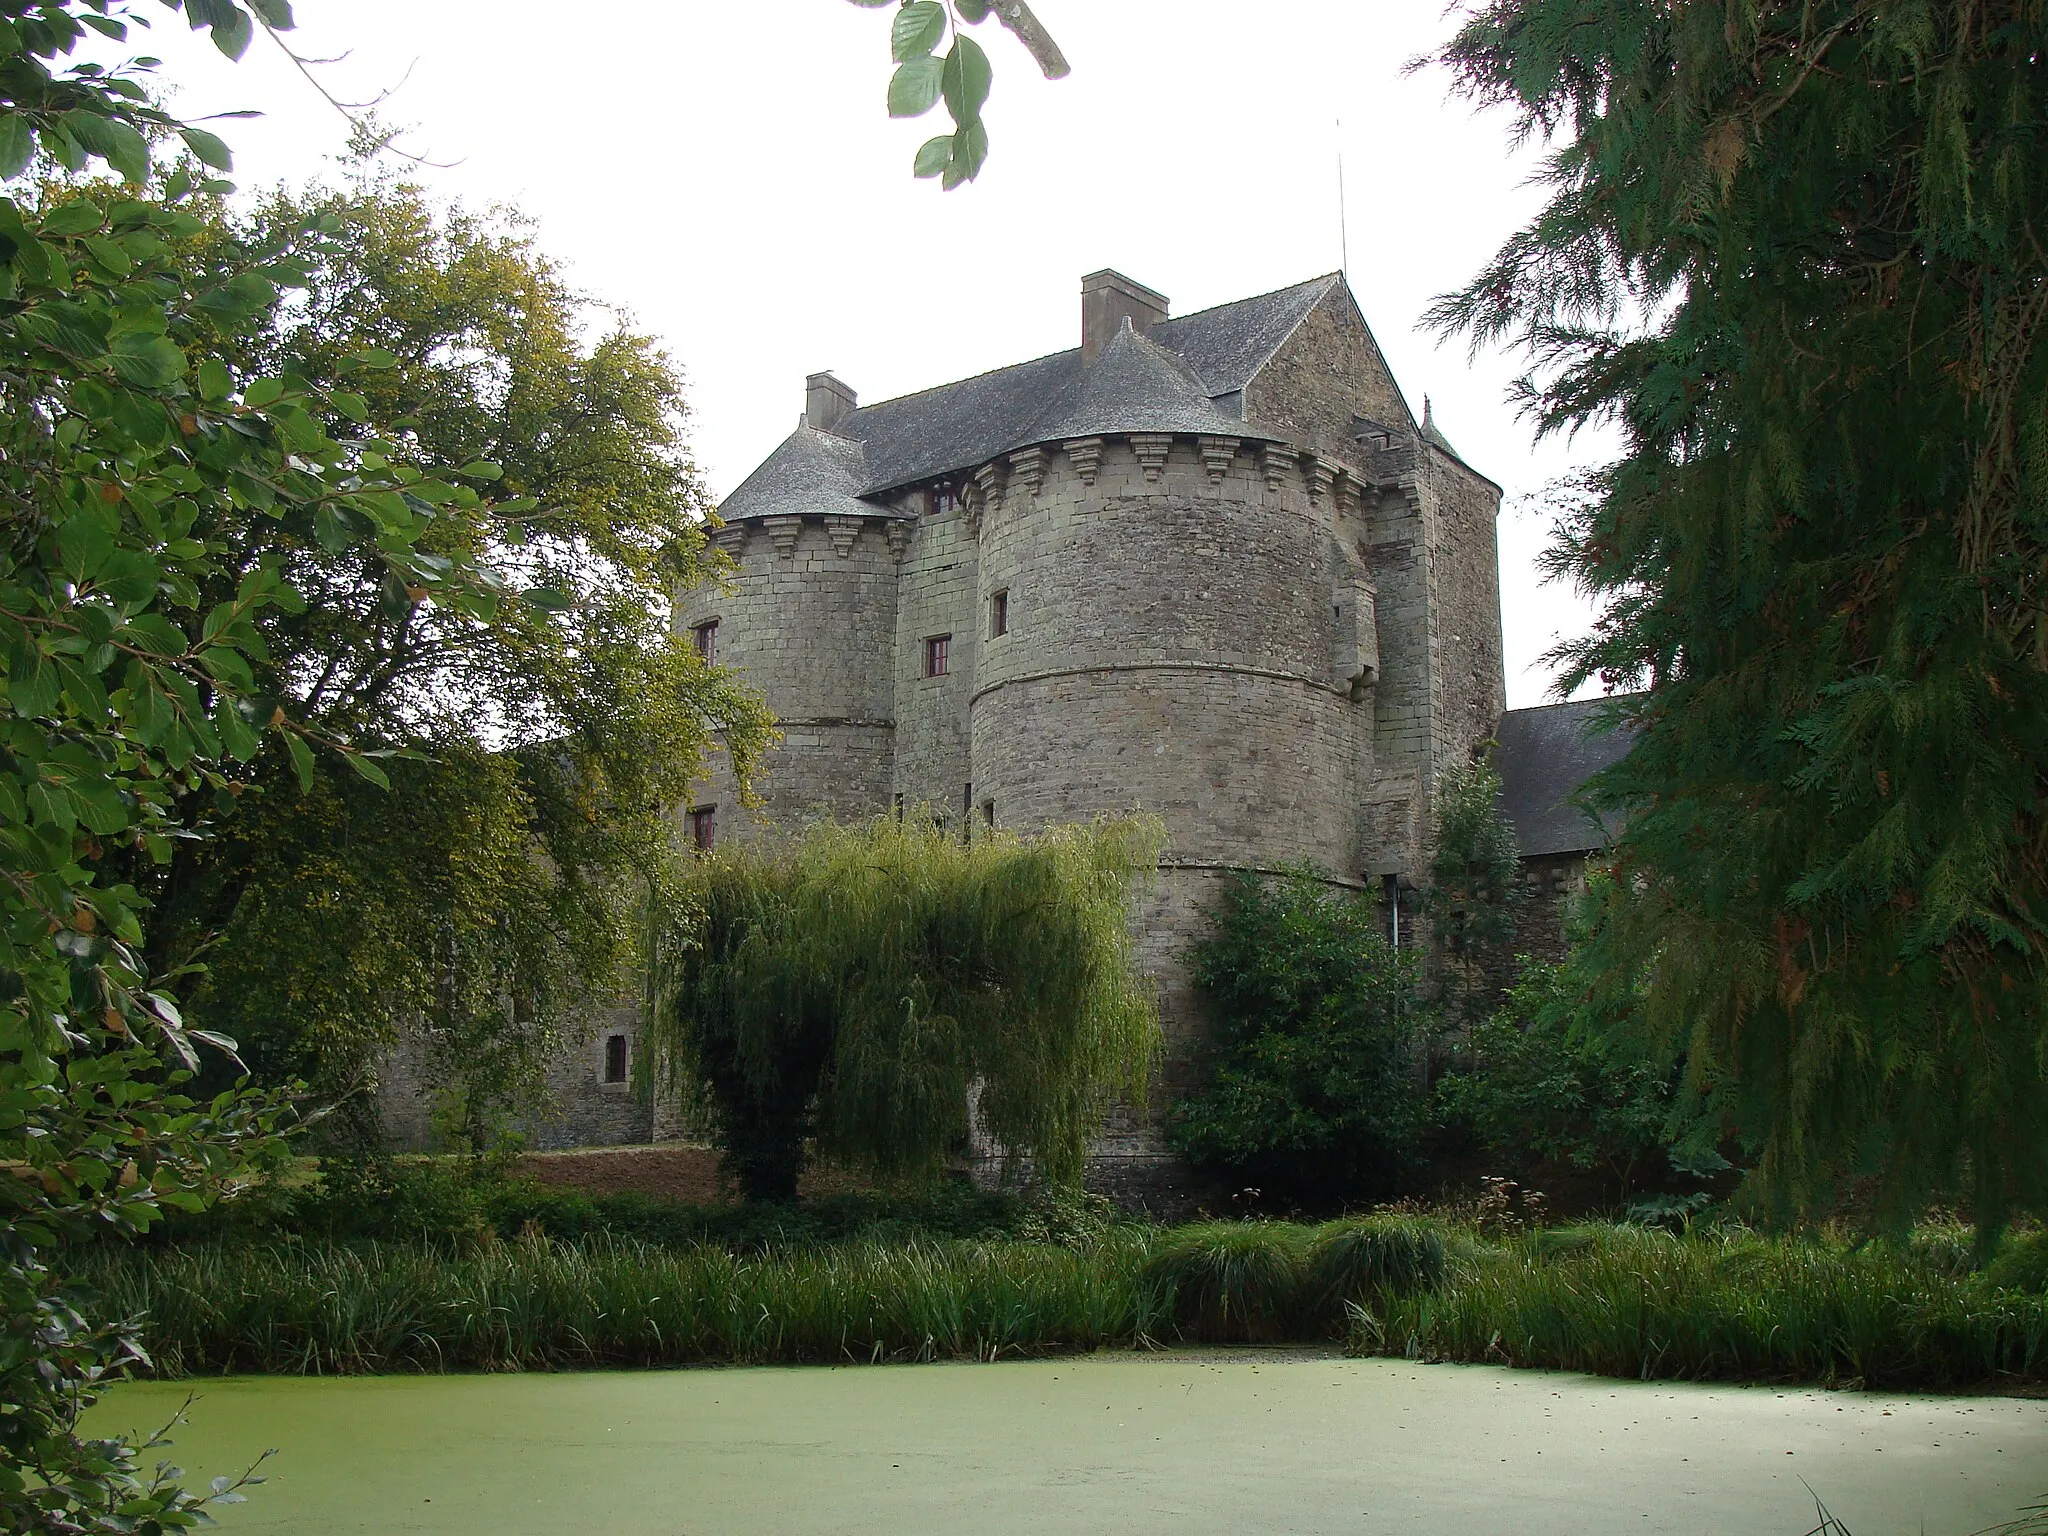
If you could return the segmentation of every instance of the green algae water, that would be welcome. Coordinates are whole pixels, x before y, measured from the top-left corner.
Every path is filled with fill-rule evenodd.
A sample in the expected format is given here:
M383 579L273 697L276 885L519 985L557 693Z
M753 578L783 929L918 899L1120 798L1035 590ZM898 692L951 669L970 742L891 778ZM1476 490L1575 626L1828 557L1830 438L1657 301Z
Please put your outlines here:
M198 1394L170 1456L197 1480L239 1471L268 1446L280 1448L248 1503L219 1512L227 1536L419 1533L423 1536L813 1536L817 1533L984 1533L1499 1532L1535 1536L1662 1532L1802 1535L1815 1525L1814 1493L1858 1536L1959 1536L2001 1523L2048 1492L2048 1402L1999 1398L1890 1397L1813 1390L1641 1384L1547 1373L1246 1351L1109 1354L1040 1362L345 1379L237 1378L123 1386L92 1416L95 1428L153 1427Z

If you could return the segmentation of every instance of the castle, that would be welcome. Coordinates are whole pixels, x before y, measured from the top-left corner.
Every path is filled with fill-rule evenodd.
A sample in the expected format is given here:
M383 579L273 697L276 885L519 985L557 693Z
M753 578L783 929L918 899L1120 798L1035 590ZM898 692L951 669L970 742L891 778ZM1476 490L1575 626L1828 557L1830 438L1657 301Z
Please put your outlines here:
M733 561L728 580L682 594L675 617L705 655L761 691L781 726L758 781L765 819L850 818L910 807L1023 830L1138 807L1163 817L1171 841L1139 926L1169 1042L1160 1102L1188 1085L1201 1018L1181 958L1233 874L1314 862L1342 885L1400 896L1424 865L1436 776L1496 738L1531 881L1547 891L1571 884L1600 833L1565 802L1607 749L1581 742L1578 705L1505 713L1496 529L1501 491L1408 406L1343 276L1332 275L1175 319L1163 295L1107 270L1083 278L1079 347L867 408L831 373L809 378L800 425L722 504L712 539ZM537 1144L643 1140L663 1134L664 1115L625 1092L632 1019L619 1013L553 1083L565 1113ZM1092 1170L1098 1183L1141 1194L1172 1174L1154 1133L1130 1124L1105 1140ZM747 833L750 818L721 759L688 812L699 845Z

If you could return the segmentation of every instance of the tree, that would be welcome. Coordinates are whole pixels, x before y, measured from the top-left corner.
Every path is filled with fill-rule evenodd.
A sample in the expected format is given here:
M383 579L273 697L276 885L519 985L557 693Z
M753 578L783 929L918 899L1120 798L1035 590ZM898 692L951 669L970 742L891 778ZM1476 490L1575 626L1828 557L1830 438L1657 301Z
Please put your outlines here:
M1305 869L1277 879L1244 874L1232 884L1210 932L1192 951L1193 976L1215 1015L1215 1035L1205 1083L1174 1108L1168 1124L1172 1142L1194 1165L1256 1188L1273 1203L1327 1206L1394 1194L1412 1173L1424 1108L1421 1047L1432 1017L1419 1003L1417 952L1391 948L1376 904Z
M1618 850L1620 878L1641 888L1606 942L1651 962L1646 1010L1690 1085L1759 1150L1758 1177L1785 1210L1822 1207L1858 1176L1875 1181L1878 1215L1895 1223L1952 1190L1970 1198L1987 1242L2013 1208L2048 1209L2048 817L2048 360L2038 342L2048 307L2048 144L2038 107L2048 83L2048 14L2030 0L1823 0L1806 6L1674 6L1635 0L1496 0L1472 13L1442 56L1464 91L1514 113L1520 134L1551 138L1548 205L1436 319L1480 339L1517 336L1538 359L1528 406L1549 431L1608 417L1625 429L1627 448L1566 523L1552 565L1606 601L1596 632L1565 650L1565 689L1591 678L1649 691L1624 710L1640 735L1600 790L1633 813Z
M273 251L215 263L197 248L206 228L193 203L227 189L181 169L151 184L151 141L178 135L199 163L225 169L226 146L153 107L135 68L60 67L89 29L122 38L131 12L115 0L0 3L0 179L19 185L38 152L72 173L101 162L125 184L40 205L0 197L0 643L7 655L0 763L0 1169L0 1525L17 1532L158 1532L197 1524L209 1499L140 1470L134 1446L78 1438L77 1420L103 1380L139 1358L131 1328L94 1321L52 1266L67 1242L148 1227L165 1206L197 1209L261 1166L291 1116L291 1093L239 1084L205 1101L188 1092L202 1048L232 1056L233 1041L187 1024L170 977L150 966L145 897L128 873L198 836L244 786L266 743L310 785L316 750L377 781L383 768L348 741L296 719L256 676L270 660L262 625L305 604L276 562L233 563L236 542L280 525L358 554L408 603L484 618L514 600L506 580L431 545L439 521L522 516L531 503L482 501L489 468L442 474L405 438L361 432L342 443L323 423L358 415L363 402L337 378L318 386L284 374L237 379L219 359L303 276ZM186 18L238 55L258 25L289 26L284 0L188 0ZM383 360L348 359L351 378Z
M547 1061L586 1002L629 983L646 895L672 851L670 816L714 746L729 752L744 781L769 729L762 705L668 629L668 592L717 574L701 530L709 509L686 449L681 378L651 342L618 324L581 341L590 312L513 217L435 208L416 187L366 172L347 189L271 194L246 220L219 213L207 239L211 261L276 250L305 274L295 301L234 338L231 373L331 381L359 354L391 360L357 385L363 415L406 424L417 449L437 462L494 465L500 489L540 503L526 519L442 516L427 541L437 556L489 566L550 597L477 615L415 606L360 552L303 527L267 526L230 541L220 580L274 565L309 599L305 611L262 623L268 659L257 674L298 719L389 752L397 805L381 788L329 774L303 789L272 771L201 841L136 880L158 903L152 944L165 965L209 958L193 1001L246 1045L265 1076L303 1077L329 1096L365 1081L404 1017L422 1021L446 1090L478 1142L499 1111L535 1097ZM362 430L339 411L325 425L344 442Z
M988 829L963 842L921 815L851 827L820 823L784 841L735 845L701 859L674 895L656 957L652 1036L673 1088L704 1102L729 1174L750 1199L792 1200L808 1147L891 1180L929 1178L968 1143L971 1112L992 1143L1054 1184L1078 1180L1087 1144L1115 1094L1142 1105L1159 1038L1155 1004L1135 959L1129 912L1133 885L1156 865L1161 834L1147 821L1113 821L1053 829L1029 839Z
M1522 901L1519 850L1514 830L1501 808L1502 781L1489 753L1440 774L1434 799L1435 825L1430 881L1425 897L1433 924L1431 966L1437 998L1447 1024L1469 1028L1493 1014L1511 981L1515 962L1512 946Z

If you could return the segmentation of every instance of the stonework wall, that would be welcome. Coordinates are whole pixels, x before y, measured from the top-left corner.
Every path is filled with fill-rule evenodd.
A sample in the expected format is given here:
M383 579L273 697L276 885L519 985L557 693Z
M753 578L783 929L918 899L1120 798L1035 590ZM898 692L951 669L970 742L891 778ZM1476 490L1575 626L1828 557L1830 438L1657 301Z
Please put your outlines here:
M1572 905L1585 891L1589 858L1581 853L1569 853L1526 858L1521 861L1525 903L1515 938L1516 952L1550 964L1562 961L1568 948L1564 927Z
M513 1127L532 1151L587 1146L642 1144L653 1139L652 1106L627 1083L605 1082L606 1039L613 1034L624 1036L629 1065L638 1046L639 1012L636 1003L620 1002L594 1006L571 1030L568 1042L547 1068L544 1098L514 1118ZM432 1124L440 1075L435 1069L430 1043L413 1027L408 1027L378 1066L376 1101L387 1142L400 1151L440 1151Z
M1430 446L1429 487L1437 506L1435 537L1431 553L1439 677L1434 714L1438 763L1445 766L1468 759L1474 748L1492 737L1506 708L1497 537L1500 490L1450 455Z
M700 587L680 597L675 622L682 631L717 620L717 661L772 701L783 738L767 755L760 783L767 821L793 821L821 811L844 817L887 802L894 762L898 588L895 553L885 518L868 519L774 518L724 531L719 539L738 567L724 588ZM718 806L720 835L743 835L744 825L729 771L720 759L696 804Z
M1340 283L1307 315L1300 326L1258 372L1245 391L1244 419L1300 446L1341 459L1354 458L1353 418L1360 415L1401 431L1409 430L1412 421L1395 381L1349 290Z
M924 806L951 822L962 814L972 775L968 742L968 704L985 617L980 597L978 544L971 518L957 507L947 512L923 515L918 520L901 569L891 671L897 723L892 789L906 807ZM948 669L944 676L926 677L927 641L938 636L949 637ZM877 810L890 802L886 794L876 801Z
M765 694L783 733L762 767L766 819L789 822L821 809L845 818L923 804L951 821L965 811L1023 831L1130 808L1159 814L1169 830L1165 865L1134 917L1140 953L1158 989L1169 1048L1148 1114L1123 1113L1097 1146L1090 1178L1127 1198L1157 1205L1183 1178L1163 1152L1156 1115L1197 1081L1208 1025L1183 961L1233 873L1310 860L1353 887L1426 866L1430 789L1438 772L1494 731L1503 697L1493 487L1447 455L1418 445L1406 406L1349 292L1338 285L1254 376L1241 399L1248 430L1283 439L1275 445L1184 436L1139 447L1127 436L1041 445L965 471L976 487L964 504L935 512L922 487L902 487L871 518L755 516L717 536L739 564L729 586L682 595L679 626L718 619L718 661ZM675 1118L658 1104L649 1123L563 1088L566 1135L657 1134ZM720 805L720 836L741 835L729 772L717 761L699 802ZM928 640L949 637L946 675L927 676ZM1391 427L1393 442L1353 438L1357 416ZM990 595L1006 593L1007 633L992 635Z

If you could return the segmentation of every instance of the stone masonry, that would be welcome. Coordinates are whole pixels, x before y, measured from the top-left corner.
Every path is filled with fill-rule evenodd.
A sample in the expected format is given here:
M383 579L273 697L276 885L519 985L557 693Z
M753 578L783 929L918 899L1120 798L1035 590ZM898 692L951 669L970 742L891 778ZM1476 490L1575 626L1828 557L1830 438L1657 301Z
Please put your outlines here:
M716 540L735 562L727 581L683 594L676 619L764 695L783 725L760 782L767 822L918 807L1024 830L1128 808L1156 812L1170 830L1160 881L1138 918L1143 955L1158 984L1169 1049L1157 1103L1188 1085L1204 1023L1181 958L1231 874L1313 861L1343 885L1372 889L1422 868L1435 777L1492 737L1505 707L1494 522L1501 493L1408 408L1346 283L1335 275L1175 321L1163 298L1111 272L1084 278L1082 348L863 410L837 378L813 376L799 429L723 505ZM1151 1128L1129 1124L1105 1140L1093 1165L1096 1182L1140 1195L1173 1183L1174 1171ZM748 835L730 776L715 770L698 799L724 836Z

